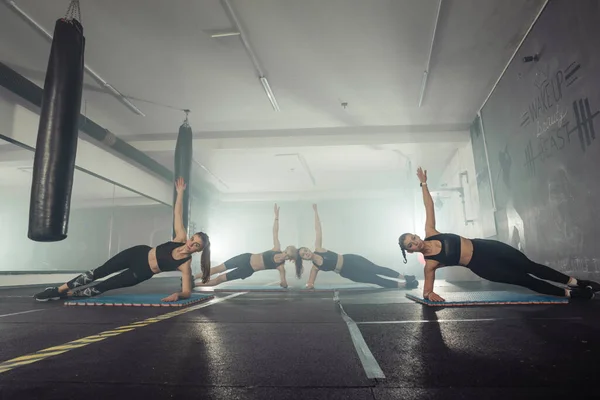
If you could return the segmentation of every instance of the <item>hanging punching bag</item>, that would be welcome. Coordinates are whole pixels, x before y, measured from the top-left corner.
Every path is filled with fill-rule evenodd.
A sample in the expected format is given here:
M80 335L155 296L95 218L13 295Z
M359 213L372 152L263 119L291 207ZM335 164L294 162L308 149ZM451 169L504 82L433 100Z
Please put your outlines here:
M180 126L175 151L174 165L175 179L182 176L187 186L183 198L183 221L184 227L188 228L190 197L190 193L191 187L190 183L192 155L193 153L192 134L192 130L187 121ZM173 206L174 206L177 195L176 191L174 188ZM173 226L173 239L176 235L175 234L174 223Z
M85 41L82 25L75 19L59 19L56 23L45 81L34 162L30 204L28 237L33 240L43 242L59 241L67 238L69 214L78 135L78 124L83 84L84 58Z

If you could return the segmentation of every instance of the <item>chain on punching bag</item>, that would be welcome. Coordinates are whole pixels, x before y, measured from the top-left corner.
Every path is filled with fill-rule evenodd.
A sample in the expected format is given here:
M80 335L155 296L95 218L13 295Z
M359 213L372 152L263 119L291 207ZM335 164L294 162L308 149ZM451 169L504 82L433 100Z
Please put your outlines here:
M187 113L190 111L186 110L186 118L183 124L180 126L175 150L174 165L175 179L182 177L188 186L184 192L183 203L183 221L184 227L189 228L189 220L190 198L191 184L190 179L191 173L191 166L193 150L192 134L192 130L188 122ZM177 194L176 190L174 188L173 199L173 205L174 207ZM175 237L174 223L173 228L172 237Z
M77 20L75 14L79 17L79 1L72 1L65 17L56 21L50 56L46 74L34 162L30 206L28 236L31 240L46 242L64 240L67 236L71 197L78 136L78 129L83 83L85 40L81 23Z

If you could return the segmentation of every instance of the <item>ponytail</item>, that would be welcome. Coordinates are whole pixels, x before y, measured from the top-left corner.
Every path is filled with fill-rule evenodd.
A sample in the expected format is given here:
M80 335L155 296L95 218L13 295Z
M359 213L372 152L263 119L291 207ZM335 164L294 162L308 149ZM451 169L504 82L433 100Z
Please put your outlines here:
M211 262L210 240L207 234L203 232L198 232L200 233L196 233L202 240L204 244L202 251L200 262L202 274L202 283L208 282L210 278Z
M304 268L303 265L303 259L300 257L299 252L297 252L294 260L295 266L296 277L299 279L301 279Z

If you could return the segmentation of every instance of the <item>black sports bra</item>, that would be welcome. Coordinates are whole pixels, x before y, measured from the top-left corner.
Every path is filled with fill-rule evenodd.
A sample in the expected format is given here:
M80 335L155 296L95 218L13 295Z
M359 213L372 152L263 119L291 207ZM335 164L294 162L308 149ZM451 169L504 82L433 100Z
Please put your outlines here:
M321 266L318 266L313 260L313 264L321 271L333 271L335 270L338 258L338 254L332 251L320 252L316 251L312 253L319 255L323 258L323 262Z
M459 235L445 233L434 235L424 239L427 241L439 240L441 243L441 252L435 255L424 256L425 259L432 259L446 266L455 266L459 265L461 252L461 240Z
M285 258L284 261L279 263L279 264L276 263L274 258L276 254L282 254L282 252L280 251L276 251L270 250L262 253L264 266L265 266L265 269L275 269L284 264L285 262Z
M175 249L184 245L184 243L174 242L170 241L162 244L156 247L156 257L159 269L164 272L169 271L175 271L178 267L186 262L191 259L191 256L178 260L175 260L172 256L172 251Z

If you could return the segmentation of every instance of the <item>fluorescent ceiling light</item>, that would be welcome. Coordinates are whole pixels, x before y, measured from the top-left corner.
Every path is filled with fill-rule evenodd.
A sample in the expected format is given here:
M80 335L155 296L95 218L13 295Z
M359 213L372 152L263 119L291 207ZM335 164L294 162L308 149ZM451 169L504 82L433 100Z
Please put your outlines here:
M211 35L212 38L216 38L234 36L239 36L240 34L240 32L218 32L220 33L215 33Z
M261 77L260 80L261 83L271 103L274 110L278 112L280 111L280 110L279 106L271 89L266 77Z

